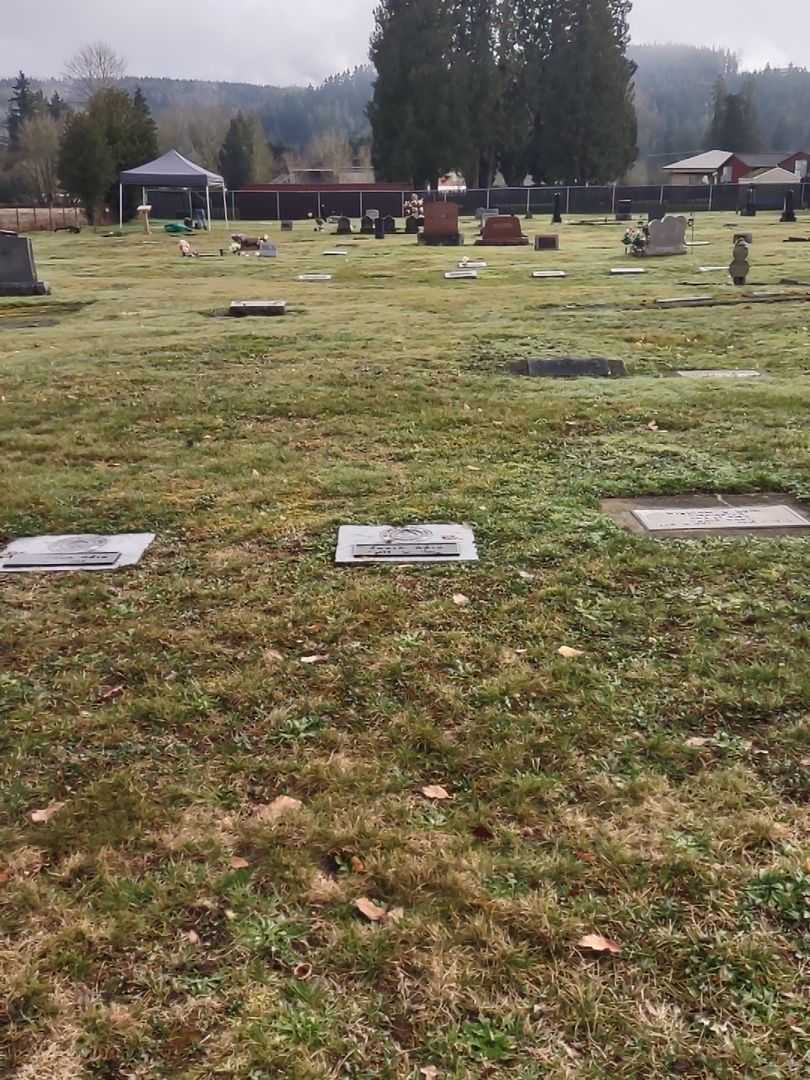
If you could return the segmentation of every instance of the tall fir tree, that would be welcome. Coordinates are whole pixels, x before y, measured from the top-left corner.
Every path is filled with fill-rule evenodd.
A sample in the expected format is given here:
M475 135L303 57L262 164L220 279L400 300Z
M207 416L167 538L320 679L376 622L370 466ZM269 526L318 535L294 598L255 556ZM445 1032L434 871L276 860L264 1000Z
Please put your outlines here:
M26 122L44 110L45 104L42 91L34 88L24 72L20 71L16 79L12 90L6 124L7 128L9 149L13 152L18 151L22 129Z
M414 186L437 185L440 176L469 156L469 145L464 136L464 105L452 69L452 28L445 0L382 0L375 12L370 55L378 74L368 110L373 136L373 162L379 178L412 182Z
M77 113L68 119L60 145L59 172L63 187L71 194L80 200L91 223L97 222L103 204L115 179L115 168L112 154L97 121L87 113Z
M239 190L250 182L253 166L255 132L252 121L239 112L231 121L219 155L219 167L227 186L232 190Z
M713 97L713 113L706 141L711 149L727 150L733 152L756 151L760 146L759 126L755 107L750 90L750 85L744 85L740 93L727 93L723 79L717 81Z

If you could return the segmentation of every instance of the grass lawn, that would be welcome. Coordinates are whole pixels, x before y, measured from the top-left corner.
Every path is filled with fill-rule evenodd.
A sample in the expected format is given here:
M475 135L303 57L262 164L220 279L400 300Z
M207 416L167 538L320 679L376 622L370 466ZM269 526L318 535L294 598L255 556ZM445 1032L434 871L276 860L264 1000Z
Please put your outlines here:
M601 497L771 490L810 500L810 303L654 310L654 298L740 291L696 267L729 263L733 216L701 215L689 256L646 261L646 276L610 278L609 267L625 265L621 226L563 226L560 254L503 248L465 249L420 248L411 236L351 241L346 259L321 257L336 241L302 223L277 239L279 259L182 260L171 237L35 236L35 253L52 298L0 301L0 540L39 533L153 531L158 537L139 566L116 573L0 577L0 1042L0 1076L25 1079L428 1080L606 1080L667 1077L784 1080L810 1076L810 540L781 537L660 542L626 533L599 511ZM340 523L455 521L475 524L481 562L447 566L335 568L331 560ZM806 246L781 243L810 229L761 213L753 223L752 289L809 277ZM509 374L513 358L558 353L624 359L628 379L535 380ZM668 377L679 366L767 368L768 379L712 382ZM287 299L285 319L222 318L231 299ZM442 279L463 254L489 262L474 283ZM578 944L593 933L621 948L601 954ZM331 284L297 283L299 272L333 271ZM536 268L565 268L567 280L531 280ZM441 785L450 798L426 798L423 786ZM223 232L193 242L214 251ZM525 230L552 231L545 218Z

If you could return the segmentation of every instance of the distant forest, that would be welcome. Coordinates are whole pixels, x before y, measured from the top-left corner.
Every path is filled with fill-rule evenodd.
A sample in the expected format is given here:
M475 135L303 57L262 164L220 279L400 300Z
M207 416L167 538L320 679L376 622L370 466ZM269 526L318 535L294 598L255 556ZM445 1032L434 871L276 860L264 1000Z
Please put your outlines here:
M639 182L658 180L658 167L673 159L711 148L706 141L719 79L728 93L745 93L752 102L757 127L750 146L721 149L790 151L810 147L810 71L802 68L766 69L754 72L740 72L737 57L727 50L677 45L632 45L628 53L637 65L635 97L639 129L639 159L630 177ZM319 139L338 136L356 148L371 137L366 111L376 73L369 65L330 77L317 87L283 87L161 78L127 78L120 84L131 91L140 85L160 127L161 142L184 140L195 117L219 117L216 138L227 117L239 111L257 117L277 158L289 152L302 151ZM38 84L49 98L55 91L69 100L70 85L60 80L38 80ZM0 117L5 115L13 79L0 79ZM186 152L198 149L196 144L186 143Z

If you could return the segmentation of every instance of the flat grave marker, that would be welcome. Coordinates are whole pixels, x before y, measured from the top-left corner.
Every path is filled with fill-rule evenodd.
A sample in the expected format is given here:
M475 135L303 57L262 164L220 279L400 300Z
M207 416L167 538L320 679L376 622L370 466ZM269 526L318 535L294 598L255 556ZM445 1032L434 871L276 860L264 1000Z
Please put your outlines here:
M678 376L686 378L707 379L733 379L756 378L764 376L761 371L754 369L677 369L675 373Z
M297 280L301 282L327 282L333 280L333 275L326 273L306 273L298 275Z
M559 378L595 377L611 378L622 377L627 374L623 361L600 357L581 357L561 356L559 357L529 358L516 361L510 366L514 374L536 377Z
M475 280L478 276L477 270L473 269L464 269L462 270L448 271L444 273L444 278L448 280Z
M232 301L229 308L229 315L236 317L257 316L269 317L274 316L282 316L286 314L287 306L286 300L244 300L240 301Z
M665 308L672 307L680 307L701 306L707 303L711 303L715 298L711 295L698 295L694 296L689 296L669 298L656 299L655 304L659 307Z
M49 572L71 570L84 570L95 571L116 569L138 563L146 550L155 539L155 533L131 533L110 535L86 534L60 534L21 538L10 543L0 553L0 573Z
M335 563L356 565L369 563L422 564L427 563L477 561L478 555L473 531L469 526L449 523L427 523L399 527L387 525L344 525L339 528Z
M698 273L717 273L721 272L728 273L728 266L724 265L722 266L704 266L698 267Z
M334 249L322 252L323 256L347 256L348 252L345 250Z
M457 264L459 269L475 269L475 270L488 268L488 262L481 260L468 260L466 261L462 261Z
M609 274L619 276L626 275L632 275L645 274L647 270L641 267L617 267L611 269Z
M710 495L643 497L636 499L605 499L601 506L617 523L632 532L657 538L687 539L704 536L810 536L810 510L788 496L776 492L758 495Z
M535 279L552 279L567 278L567 272L560 270L538 270L532 272L531 276Z

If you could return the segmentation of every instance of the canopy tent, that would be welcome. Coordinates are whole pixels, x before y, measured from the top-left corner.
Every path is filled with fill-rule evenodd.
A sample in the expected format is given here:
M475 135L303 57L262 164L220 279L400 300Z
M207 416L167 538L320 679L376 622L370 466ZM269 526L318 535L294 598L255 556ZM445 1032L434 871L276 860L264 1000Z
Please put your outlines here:
M211 210L210 193L212 189L221 190L226 228L228 224L226 189L223 177L192 162L175 150L170 150L153 161L121 173L119 185L119 224L123 225L123 186L140 186L143 190L143 202L146 203L146 193L149 187L171 188L188 190L190 201L192 191L205 191L207 223L207 229L211 230Z

